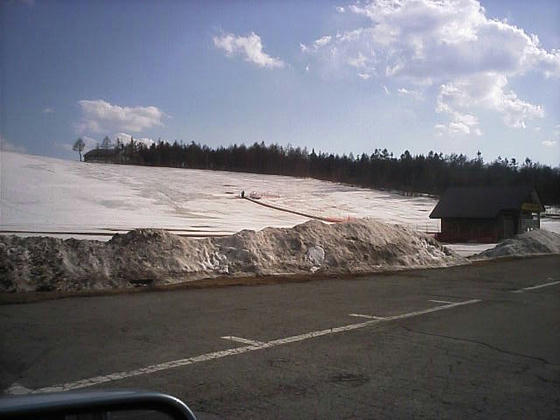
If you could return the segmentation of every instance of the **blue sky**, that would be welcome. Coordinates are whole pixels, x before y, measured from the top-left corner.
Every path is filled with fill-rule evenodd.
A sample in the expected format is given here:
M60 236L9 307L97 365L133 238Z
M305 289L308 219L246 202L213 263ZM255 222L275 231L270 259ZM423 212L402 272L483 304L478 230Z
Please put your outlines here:
M464 0L437 2L431 0L355 2L299 1L242 2L122 1L26 1L1 1L1 88L0 131L3 149L76 159L70 145L81 135L91 147L106 135L125 139L131 135L148 143L156 139L195 141L213 146L260 141L297 145L338 153L370 153L376 148L386 148L400 155L406 148L413 153L426 153L430 150L473 156L479 149L487 161L502 156L530 159L558 167L560 158L560 1L486 1Z

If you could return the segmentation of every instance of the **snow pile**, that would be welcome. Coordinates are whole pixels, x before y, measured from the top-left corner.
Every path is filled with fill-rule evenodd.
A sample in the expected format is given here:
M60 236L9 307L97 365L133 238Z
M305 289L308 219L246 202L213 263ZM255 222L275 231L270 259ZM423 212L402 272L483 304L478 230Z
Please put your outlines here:
M494 247L474 256L473 258L490 258L506 256L523 256L543 254L560 254L560 234L555 233L544 230L534 230L516 236L515 238L505 240Z
M327 224L317 221L310 221L291 228L268 228L258 231L245 230L226 237L197 239L181 237L161 230L145 229L135 230L123 235L116 235L108 242L40 237L0 236L0 291L71 290L131 287L140 284L166 284L224 275L234 276L316 272L337 273L370 272L379 270L445 266L466 263L465 259L446 249L431 237L401 226L388 225L369 218L339 224Z

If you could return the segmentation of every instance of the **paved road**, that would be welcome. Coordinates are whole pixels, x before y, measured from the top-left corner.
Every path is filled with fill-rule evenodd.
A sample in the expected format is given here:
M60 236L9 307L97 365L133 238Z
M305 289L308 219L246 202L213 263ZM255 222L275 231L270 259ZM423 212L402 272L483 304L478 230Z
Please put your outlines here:
M419 271L346 280L329 279L304 283L75 298L29 304L0 306L0 389L14 393L35 390L73 389L78 387L145 388L171 393L185 400L202 419L229 418L241 415L251 418L418 418L560 418L560 256L489 263L466 267Z

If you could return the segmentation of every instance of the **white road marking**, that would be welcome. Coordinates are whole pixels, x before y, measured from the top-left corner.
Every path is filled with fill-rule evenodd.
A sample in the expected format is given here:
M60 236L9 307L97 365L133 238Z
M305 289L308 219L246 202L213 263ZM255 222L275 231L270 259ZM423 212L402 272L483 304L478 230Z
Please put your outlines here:
M430 300L428 301L436 303L451 304L455 302L440 300Z
M348 315L354 317L359 317L369 319L382 320L386 319L385 317L381 317L369 315L360 314L352 313Z
M261 346L265 343L259 341L242 338L234 336L223 336L222 339L233 341L254 346Z
M527 287L520 289L512 291L512 293L523 293L521 292L528 290L532 290L547 287L555 285L560 284L560 281L553 281L555 282L551 282L533 286Z
M262 343L258 345L251 345L223 350L204 354L196 356L152 365L142 368L93 377L80 380L27 391L26 393L60 392L83 388L105 383L137 376L194 364L241 354L275 347L286 344L304 341L313 338L355 330L367 327L376 324L396 320L414 317L426 314L449 309L460 306L472 304L480 302L482 300L476 299L450 304L413 312L387 317L383 319L376 319L368 320L364 322L315 331ZM4 391L9 394L13 386ZM22 390L25 388L21 387L18 389Z

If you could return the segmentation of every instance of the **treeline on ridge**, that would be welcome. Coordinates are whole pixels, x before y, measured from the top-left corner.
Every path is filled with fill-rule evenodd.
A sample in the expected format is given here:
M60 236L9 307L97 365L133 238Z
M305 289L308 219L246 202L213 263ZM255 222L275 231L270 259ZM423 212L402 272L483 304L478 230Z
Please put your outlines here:
M359 156L310 152L305 148L258 143L247 147L243 144L214 148L192 142L187 144L160 142L149 145L132 140L126 144L118 142L115 147L104 142L101 148L94 149L85 154L85 160L113 163L247 172L254 173L307 177L379 189L392 189L410 193L423 193L439 195L449 186L497 186L530 185L535 186L545 204L560 204L560 167L553 168L533 162L527 158L521 163L514 159L500 158L485 164L480 153L472 160L461 154L444 155L430 151L427 155L411 155L408 150L396 157L385 149L375 149L371 155L364 153Z

